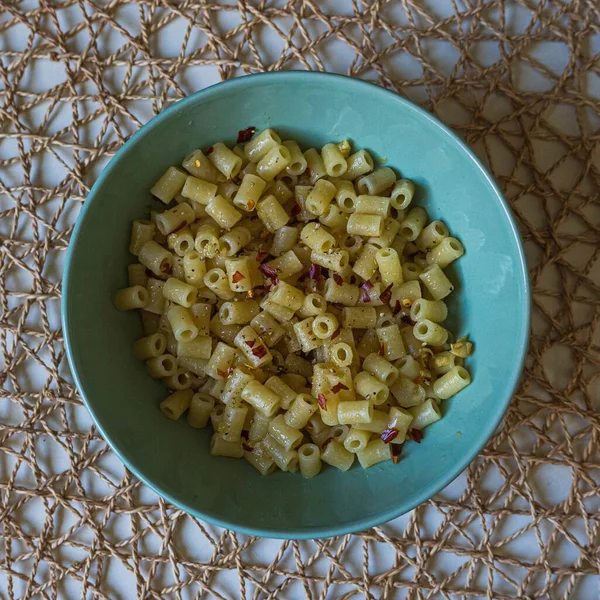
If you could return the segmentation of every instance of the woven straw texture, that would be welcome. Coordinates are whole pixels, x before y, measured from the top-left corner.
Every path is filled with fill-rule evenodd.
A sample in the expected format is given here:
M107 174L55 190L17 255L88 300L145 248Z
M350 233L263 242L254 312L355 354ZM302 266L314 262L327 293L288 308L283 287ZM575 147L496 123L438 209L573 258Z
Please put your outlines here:
M197 0L4 0L0 12L0 598L302 598L591 599L599 596L600 429L599 410L600 318L600 116L600 13L597 0L504 0L396 1L240 0L226 3ZM437 497L395 522L352 536L305 542L261 540L210 527L165 503L126 471L91 425L67 370L59 317L60 285L65 253L76 216L95 178L122 143L149 118L180 98L216 81L254 72L292 68L336 71L373 81L421 104L455 129L476 150L502 186L518 218L527 251L533 290L533 331L524 380L499 431L465 473Z

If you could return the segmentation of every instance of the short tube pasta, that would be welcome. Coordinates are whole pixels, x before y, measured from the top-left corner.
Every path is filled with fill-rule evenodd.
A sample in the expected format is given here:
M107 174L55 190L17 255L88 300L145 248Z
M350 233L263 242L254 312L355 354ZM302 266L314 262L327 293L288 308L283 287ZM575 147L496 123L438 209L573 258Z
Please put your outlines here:
M470 384L471 380L469 372L463 366L455 366L434 382L433 387L434 392L443 400L447 399L453 396Z

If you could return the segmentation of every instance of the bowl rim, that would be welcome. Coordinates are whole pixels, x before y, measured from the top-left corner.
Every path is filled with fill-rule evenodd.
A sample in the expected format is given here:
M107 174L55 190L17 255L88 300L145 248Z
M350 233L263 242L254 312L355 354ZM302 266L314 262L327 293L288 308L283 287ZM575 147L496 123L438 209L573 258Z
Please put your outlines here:
M506 413L519 382L526 358L529 338L531 293L527 266L523 244L516 221L502 192L486 168L470 147L457 135L432 114L405 98L374 83L339 74L293 70L252 74L213 84L176 102L151 119L130 137L111 159L94 183L79 213L68 247L61 290L61 319L67 359L75 384L94 423L104 439L127 468L156 493L172 504L194 516L214 525L249 535L283 539L308 539L323 538L359 532L385 523L407 513L428 500L447 486L463 472L485 446ZM141 139L182 107L195 104L199 100L220 94L223 90L241 88L265 79L286 83L298 83L308 78L359 88L393 99L399 105L431 123L444 134L452 139L484 176L496 196L508 222L517 247L519 260L517 277L523 288L523 305L520 311L523 316L513 367L507 380L510 393L498 403L470 452L463 455L444 476L422 489L411 502L399 502L395 508L340 525L309 527L279 529L255 527L228 520L217 515L201 511L176 498L148 478L143 473L114 442L106 432L87 397L80 378L71 339L70 300L71 271L75 249L91 204L99 189L110 176L119 160Z

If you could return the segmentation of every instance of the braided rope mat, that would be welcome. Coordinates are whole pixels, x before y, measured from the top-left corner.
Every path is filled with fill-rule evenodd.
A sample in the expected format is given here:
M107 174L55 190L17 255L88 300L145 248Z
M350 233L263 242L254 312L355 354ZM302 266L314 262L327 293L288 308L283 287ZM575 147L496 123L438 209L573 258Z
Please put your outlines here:
M583 599L599 597L600 441L600 202L600 11L596 0L388 0L229 0L5 0L0 6L0 344L0 598L310 598ZM62 264L76 215L99 171L130 134L173 101L214 82L246 73L293 68L335 71L374 81L422 104L463 135L493 171L518 217L527 250L534 294L533 330L525 377L501 428L466 473L433 500L394 522L357 535L306 542L260 540L211 527L166 504L125 470L91 425L68 373L60 329L59 305Z

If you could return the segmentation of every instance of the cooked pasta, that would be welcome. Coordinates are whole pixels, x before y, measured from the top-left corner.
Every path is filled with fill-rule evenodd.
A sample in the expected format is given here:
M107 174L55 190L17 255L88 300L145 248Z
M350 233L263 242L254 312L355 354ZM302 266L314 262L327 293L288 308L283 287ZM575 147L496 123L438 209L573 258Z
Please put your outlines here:
M400 445L421 437L419 431L443 417L442 403L462 391L472 380L464 364L474 346L463 337L457 340L446 326L450 306L445 300L455 289L444 268L464 254L464 247L441 220L430 221L414 183L388 166L377 166L370 153L343 140L303 151L295 140L282 140L276 131L267 129L232 147L218 142L205 151L194 149L179 166L171 166L149 190L162 206L132 224L128 250L137 260L127 268L129 286L115 292L113 303L118 310L141 309L144 335L133 344L133 355L145 363L149 376L162 381L168 391L158 408L173 421L185 415L190 428L213 427L210 451L214 456L243 458L264 477L278 469L311 478L330 466L345 471L356 462L365 469L392 458L397 463Z

